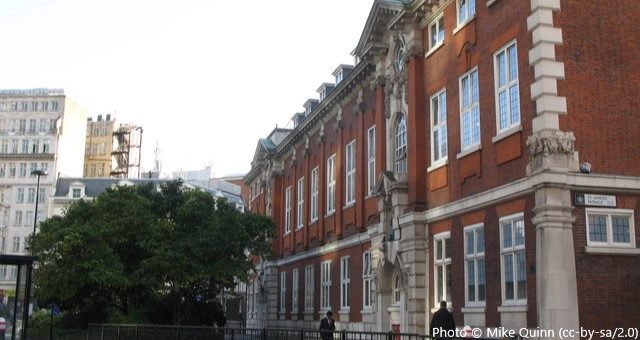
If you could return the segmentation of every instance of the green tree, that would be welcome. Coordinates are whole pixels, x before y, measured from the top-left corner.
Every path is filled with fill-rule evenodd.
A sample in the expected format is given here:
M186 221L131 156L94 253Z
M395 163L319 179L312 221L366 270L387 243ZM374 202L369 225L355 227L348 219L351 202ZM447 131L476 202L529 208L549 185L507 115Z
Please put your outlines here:
M40 231L32 241L32 251L38 258L38 266L34 276L36 297L41 306L56 302L69 315L77 316L76 323L115 321L208 325L222 322L216 297L226 288L232 288L238 280L244 280L253 265L248 254L266 257L270 254L270 240L274 237L275 225L269 218L250 213L240 213L224 200L216 200L208 193L198 190L185 188L180 181L164 183L159 191L150 185L111 188L92 201L80 201L70 205L64 217L55 217L43 222Z

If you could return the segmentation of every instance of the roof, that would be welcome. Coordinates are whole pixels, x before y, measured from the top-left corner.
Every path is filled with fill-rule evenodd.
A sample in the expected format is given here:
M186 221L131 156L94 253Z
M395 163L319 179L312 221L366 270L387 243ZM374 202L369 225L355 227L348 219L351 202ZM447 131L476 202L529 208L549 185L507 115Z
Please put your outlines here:
M173 181L169 179L129 179L107 178L94 178L60 177L57 182L55 197L68 197L69 189L75 183L80 183L84 186L85 192L85 196L92 198L97 196L121 182L128 183L132 183L135 185L141 185L150 183L155 187L165 183ZM245 205L241 196L223 190L211 188L205 184L194 181L187 181L186 184L209 193L216 197L225 197L229 203Z
M57 182L56 186L55 197L65 197L68 195L70 186L74 183L83 183L85 190L85 196L90 197L96 197L108 189L121 182L129 182L137 185L149 183L153 183L155 186L171 181L166 179L129 179L107 178L96 178L60 177Z
M276 149L276 146L271 139L266 138L262 138L261 137L260 142L265 149L269 151L272 151Z

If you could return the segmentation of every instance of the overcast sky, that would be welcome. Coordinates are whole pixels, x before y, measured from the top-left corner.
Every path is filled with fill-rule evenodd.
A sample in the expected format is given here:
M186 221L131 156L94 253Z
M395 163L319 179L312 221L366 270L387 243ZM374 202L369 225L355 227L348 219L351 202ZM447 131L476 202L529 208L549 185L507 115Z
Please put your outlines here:
M0 88L64 88L67 95L84 105L94 117L101 113L114 113L118 120L143 126L143 168L153 168L153 151L157 139L160 148L164 174L179 169L200 169L211 163L216 176L248 172L258 137L264 137L277 125L284 126L295 112L302 111L302 104L309 98L317 98L316 89L324 82L333 82L331 72L341 63L353 64L351 53L358 42L373 0L244 0L240 1L190 0L163 1L159 0L0 0Z

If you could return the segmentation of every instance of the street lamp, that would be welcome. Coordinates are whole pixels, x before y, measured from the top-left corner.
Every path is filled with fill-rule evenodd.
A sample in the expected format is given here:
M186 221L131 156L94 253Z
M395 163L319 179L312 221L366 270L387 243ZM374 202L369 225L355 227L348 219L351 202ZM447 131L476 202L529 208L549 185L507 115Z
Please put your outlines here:
M36 230L37 224L38 211L39 195L40 177L45 176L49 175L48 174L45 170L33 170L30 175L37 176L37 180L36 195L35 200L36 198L35 207L34 218L33 229L33 233L32 237L35 237Z

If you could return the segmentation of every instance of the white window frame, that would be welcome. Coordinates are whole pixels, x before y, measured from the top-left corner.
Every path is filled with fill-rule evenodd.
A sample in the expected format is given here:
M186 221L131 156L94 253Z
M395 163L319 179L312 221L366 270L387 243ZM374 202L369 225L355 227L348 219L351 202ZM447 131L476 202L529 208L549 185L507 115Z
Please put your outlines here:
M355 192L356 188L356 149L355 140L353 140L347 144L345 148L345 205L349 205L354 204L356 200L356 196Z
M285 314L286 310L286 271L282 271L284 272L280 272L280 312Z
M518 283L517 278L518 272L516 256L516 253L523 251L525 255L524 263L525 277L527 276L526 265L527 267L526 256L526 234L525 236L526 226L524 223L524 213L519 213L499 218L500 248L501 282L502 301L503 305L526 305L527 301L526 297L528 286L525 290L525 299L518 299ZM513 295L514 298L507 300L506 295L505 265L504 256L510 254L512 255ZM515 246L516 240L516 222L522 221L523 225L523 244ZM511 224L511 247L504 247L504 230L503 226L508 224ZM525 285L528 285L528 280L525 280Z
M466 14L466 18L463 19L465 20L460 20L461 18L460 14L463 9L460 4L461 0L456 0L456 16L457 26L456 31L458 30L469 22L475 17L477 10L475 0L465 0L466 4L464 9ZM473 2L473 13L470 14L469 11L471 2Z
M451 247L451 235L450 231L446 231L434 235L434 272L433 276L434 286L434 306L438 306L441 300L445 300L449 308L451 305L451 299L447 299L447 295L452 296L452 292L449 292L447 288L447 272L450 275L452 260L451 262L451 257L446 258L446 240L449 239L449 244ZM442 242L442 255L441 259L438 259L437 249L438 251L437 242ZM438 277L437 273L438 267L443 267L443 271L442 282L438 282ZM442 286L442 297L439 296L438 291L441 284ZM450 251L450 256L452 255Z
M13 237L12 248L12 252L15 253L19 253L20 251L21 239L19 236L15 236ZM17 267L15 266L10 266L13 267Z
M376 134L375 125L368 129L367 134L367 172L368 194L372 195L374 192L376 184L376 173L375 169L376 161L375 157L376 149L376 140L375 142Z
M374 278L372 268L372 254L369 250L363 253L363 309L368 310L372 309L373 297L373 284Z
M517 40L513 40L494 53L493 59L494 61L494 77L495 99L496 125L496 130L498 134L514 128L521 125L521 112L520 105L519 82ZM501 128L501 117L500 102L499 98L501 93L505 93L506 97L506 125ZM515 51L515 64L516 68L515 73L515 79L509 79L511 72L508 52L511 47L513 47ZM499 57L502 53L504 55L505 69L505 84L500 87L500 72ZM513 99L510 89L515 86L516 90L515 96L517 97L517 120L514 120L514 113L511 106L511 102Z
M485 306L486 304L486 263L485 254L484 231L484 225L481 223L468 226L463 229L464 237L464 242L463 251L465 262L464 260L465 294L465 300L466 306L474 307ZM480 300L479 293L480 293L479 282L479 269L478 261L484 261L484 275L485 279L484 300ZM469 262L472 262L474 267L474 299L472 302L469 298L468 290L469 286ZM468 240L470 232L473 236L473 252L469 255L468 248ZM482 234L482 251L478 251L478 235L481 230Z
M304 209L304 176L297 180L297 200L296 221L297 219L296 229L300 229L304 227L305 222Z
M481 141L481 125L480 121L481 115L479 105L480 92L479 82L478 67L476 66L459 77L459 93L460 115L460 123L461 153L480 145ZM464 101L463 94L464 94L463 87L463 82L466 77L469 81L469 106L465 107L463 105ZM465 140L466 134L464 124L464 118L465 114L469 114L470 123L469 138L469 144L465 145ZM477 129L477 141L473 141L474 128L473 123L473 111L477 108L477 122L478 120ZM473 91L472 76L475 72L475 78L477 82L478 94L478 101L474 102L473 99Z
M634 216L634 210L607 208L585 208L585 224L587 239L587 246L591 247L614 248L636 248ZM591 241L590 237L589 222L592 215L606 215L607 242L601 242ZM613 228L612 217L614 216L629 217L629 230L630 242L628 243L613 242Z
M292 304L291 309L292 313L296 313L298 312L299 294L299 270L300 269L296 268L292 270Z
M341 257L341 282L340 289L341 311L348 311L350 308L350 256Z
M441 18L443 20L442 24L444 25L444 12L442 12L434 19L429 23L428 28L429 52L426 54L430 54L430 52L435 50L443 45L446 33L444 27L440 27L441 23L440 22ZM437 32L436 37L436 42L432 41L432 35L434 25ZM442 30L442 37L440 38L438 34Z
M431 161L431 169L447 163L448 157L448 142L446 102L446 90L444 87L430 98L430 117ZM436 159L436 154L435 143L436 139L435 135L437 131L439 141L438 145L441 146L444 140L444 153L441 154ZM442 102L444 98L444 107L445 111L444 116L444 121L442 120L443 114L440 112L443 107ZM438 124L434 124L435 118L435 113L439 114ZM434 103L437 99L437 108ZM441 153L442 148L438 151Z
M305 267L305 312L313 312L314 308L314 269L313 265L309 265Z
M285 229L284 234L286 235L290 233L291 231L291 209L292 211L291 202L291 186L290 186L286 188L285 193Z
M335 163L336 155L334 154L328 158L326 163L327 167L327 210L327 214L335 213L335 194L336 178L335 174L336 170Z
M311 210L310 214L311 216L311 222L314 222L318 220L319 196L319 168L315 167L311 173Z
M321 285L320 306L322 311L327 311L331 309L331 260L321 262Z

